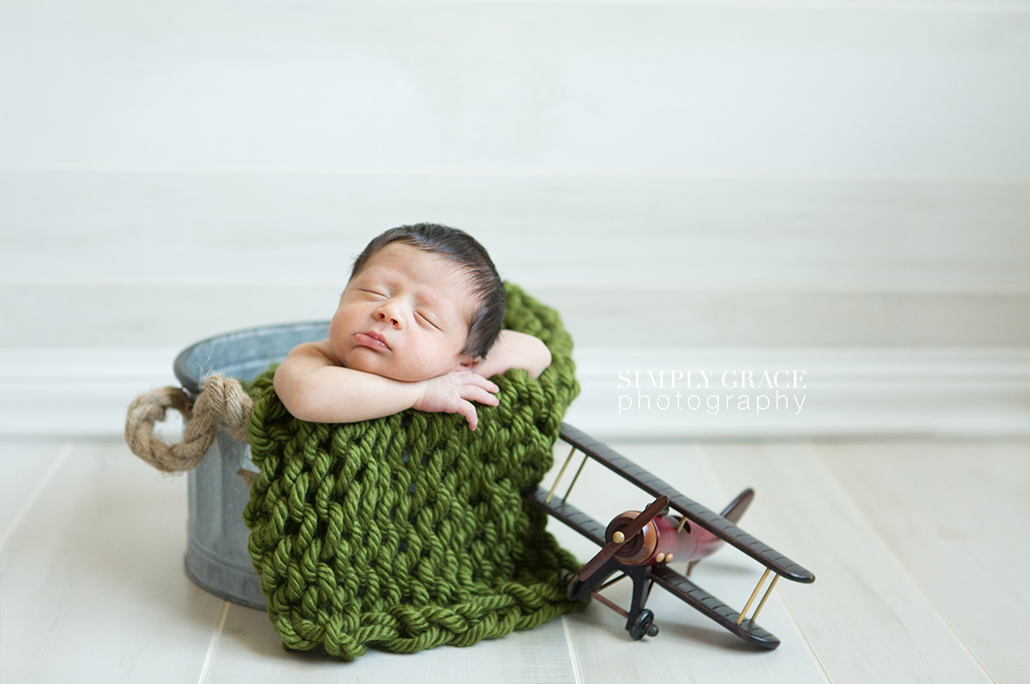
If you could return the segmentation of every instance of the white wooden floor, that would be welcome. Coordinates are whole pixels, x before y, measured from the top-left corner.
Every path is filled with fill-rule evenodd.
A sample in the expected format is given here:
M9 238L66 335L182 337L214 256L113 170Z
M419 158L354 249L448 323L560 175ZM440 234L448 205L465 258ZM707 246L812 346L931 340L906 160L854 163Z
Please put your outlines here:
M815 585L780 584L759 621L784 642L776 652L754 652L657 589L649 601L662 632L657 638L634 643L624 633L620 617L595 602L582 614L553 621L543 627L465 649L442 648L408 657L374 652L350 664L284 652L263 613L223 602L194 586L184 574L186 479L159 475L133 457L121 441L113 438L0 438L0 679L4 682L354 682L358 681L693 682L1030 682L1027 568L1030 564L1030 443L1026 440L633 444L613 445L708 507L718 508L742 487L755 486L758 497L741 526L817 574ZM724 550L695 570L696 581L733 606L742 606L759 575L757 566L736 551ZM599 517L647 503L600 468L587 469L571 498ZM554 531L583 560L591 547L560 528Z

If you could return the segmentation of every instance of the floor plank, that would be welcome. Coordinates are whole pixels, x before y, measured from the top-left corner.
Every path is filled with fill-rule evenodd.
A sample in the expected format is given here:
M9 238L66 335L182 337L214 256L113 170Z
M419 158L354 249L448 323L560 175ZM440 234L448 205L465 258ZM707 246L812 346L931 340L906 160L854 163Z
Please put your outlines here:
M264 612L231 605L216 655L207 681L231 684L264 681L302 681L312 684L343 681L400 682L407 684L459 684L465 682L531 682L543 684L565 684L575 682L561 618L532 630L514 633L497 640L482 641L468 648L442 647L413 654L395 654L372 650L348 664L319 654L298 654L285 651Z
M1030 516L1030 453L1025 442L897 442L614 445L617 449L709 508L718 509L741 488L754 485L758 494L741 527L817 573L812 587L781 582L758 622L784 641L774 652L754 651L664 592L656 590L648 600L662 633L637 643L627 637L623 619L595 601L581 614L466 649L444 647L406 657L373 651L351 664L283 650L264 613L229 604L221 632L214 631L225 603L196 588L182 573L186 509L185 479L165 477L141 464L118 439L39 440L0 438L0 520L9 532L0 554L0 680L43 682L216 682L368 680L418 682L449 681L620 682L650 679L719 682L958 682L1027 681L1026 632L1012 616L1026 615L1030 602L1020 571L1030 559L1030 549L1021 535ZM648 498L602 467L587 467L570 499L600 520L647 505ZM759 575L757 564L733 550L724 550L698 567L693 579L732 606L742 605ZM554 522L549 529L583 562L597 551L593 544ZM628 604L628 584L605 591L613 600ZM559 497L572 476L567 472Z
M0 637L0 680L14 682L189 682L198 680L221 603L189 582L182 569L182 553L185 546L185 479L164 477L138 462L120 440L76 441L64 463L11 536L0 558L0 613L4 618Z
M1030 614L1030 589L1026 581L1026 569L1030 564L1030 544L1026 536L1030 515L1030 444L1024 440L1001 442L905 442L814 445L818 456L925 594L997 682L1030 682L1030 659L1025 648L1030 641L1030 626L1023 620L1007 618Z
M26 508L31 506L31 500L53 475L52 471L67 455L67 440L59 438L5 437L0 440L0 494L0 551L17 526L19 518L26 513Z
M795 617L831 681L838 684L878 681L964 683L986 680L981 671L865 519L807 444L708 445L702 448L722 483L731 489L754 485L757 496L745 528L814 572L818 580L810 587L778 587L780 595Z

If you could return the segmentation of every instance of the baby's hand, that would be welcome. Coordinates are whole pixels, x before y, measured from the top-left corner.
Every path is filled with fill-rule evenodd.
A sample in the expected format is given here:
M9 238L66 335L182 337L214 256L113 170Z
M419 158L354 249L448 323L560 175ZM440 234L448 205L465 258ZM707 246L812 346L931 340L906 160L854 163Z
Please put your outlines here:
M530 335L510 330L502 330L495 344L491 348L486 357L476 368L476 372L484 377L491 377L497 374L502 374L512 368L525 369L532 378L537 378L550 364L552 359L550 351L542 341Z
M448 374L429 379L423 382L423 392L421 397L413 406L417 411L459 413L466 418L471 430L475 430L479 422L476 410L471 401L475 401L495 407L500 402L494 394L499 391L498 386L479 374L469 371L456 371Z

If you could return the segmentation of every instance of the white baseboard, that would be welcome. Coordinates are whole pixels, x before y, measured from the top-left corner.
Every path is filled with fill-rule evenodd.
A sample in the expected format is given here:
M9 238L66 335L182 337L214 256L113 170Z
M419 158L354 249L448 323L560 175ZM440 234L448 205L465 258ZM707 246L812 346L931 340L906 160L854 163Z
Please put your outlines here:
M576 351L577 373L583 390L566 415L568 422L601 439L735 439L891 435L1030 436L1030 348L710 349L581 348ZM136 394L176 382L171 370L176 348L92 349L0 349L0 435L119 435L123 431L126 408ZM741 371L750 371L754 386L740 390ZM765 372L778 387L766 386ZM661 385L651 387L651 376ZM794 370L800 372L794 388Z
M173 361L179 350L170 348L84 348L52 349L0 349L0 435L117 435L123 432L128 405L138 394L164 385L178 385L172 370Z
M1017 348L858 348L766 349L709 348L653 350L593 349L578 354L582 394L567 414L567 421L590 433L618 439L709 439L908 435L1030 435L1030 350ZM743 372L750 371L751 386L740 388ZM798 371L798 387L794 387L794 371ZM651 376L663 386L652 387ZM692 370L688 389L686 373ZM676 387L670 386L675 370Z

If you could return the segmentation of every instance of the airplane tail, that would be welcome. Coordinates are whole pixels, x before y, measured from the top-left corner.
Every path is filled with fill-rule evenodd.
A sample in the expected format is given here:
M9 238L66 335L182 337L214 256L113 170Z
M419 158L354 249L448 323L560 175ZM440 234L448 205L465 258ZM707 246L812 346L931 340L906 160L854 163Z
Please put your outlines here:
M750 488L744 490L729 504L721 511L720 515L731 522L737 524L744 514L754 498L754 490Z
M744 490L720 512L720 515L734 524L737 524L748 508L754 498L754 490L750 488ZM695 561L690 562L687 567L687 576L691 574L694 568L700 561L700 559Z

